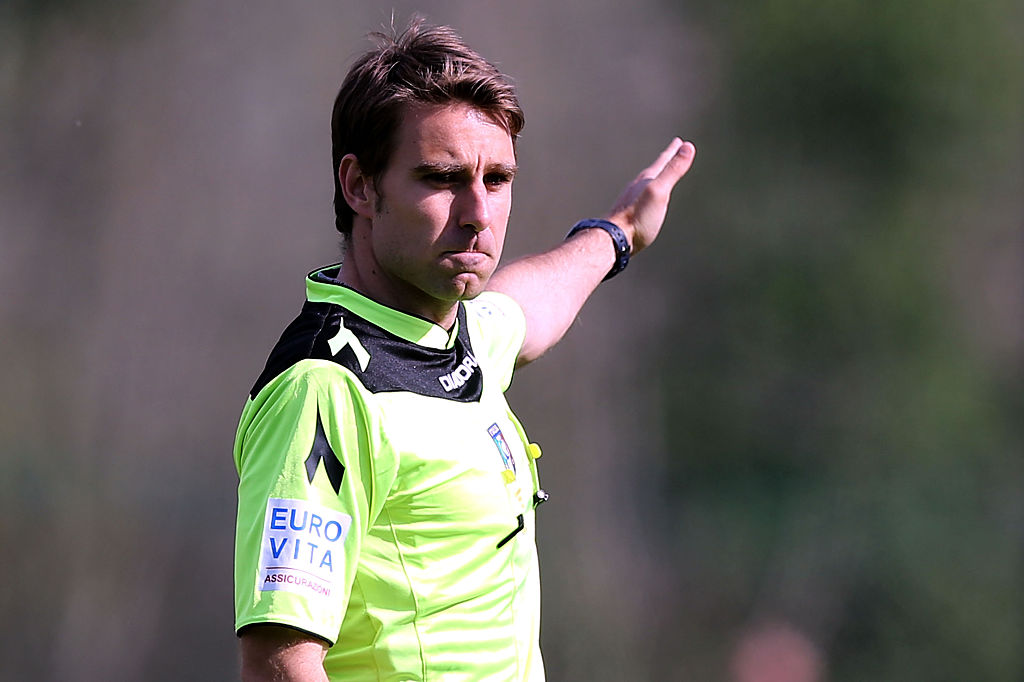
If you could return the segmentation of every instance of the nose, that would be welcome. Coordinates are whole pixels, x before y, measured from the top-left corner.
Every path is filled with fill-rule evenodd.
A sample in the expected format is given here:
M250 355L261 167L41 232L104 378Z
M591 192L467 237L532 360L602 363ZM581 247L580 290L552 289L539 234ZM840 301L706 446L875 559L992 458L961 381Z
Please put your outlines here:
M489 228L491 223L491 210L489 193L482 180L476 180L466 185L460 196L458 218L460 226L469 228L479 233Z

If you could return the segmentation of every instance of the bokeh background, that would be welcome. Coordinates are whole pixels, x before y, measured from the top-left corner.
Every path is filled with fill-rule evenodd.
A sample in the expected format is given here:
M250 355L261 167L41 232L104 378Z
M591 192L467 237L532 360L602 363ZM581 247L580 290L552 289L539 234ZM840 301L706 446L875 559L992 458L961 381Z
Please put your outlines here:
M350 61L369 45L365 33L415 12L450 25L516 79L527 114L507 254L513 257L555 244L576 219L604 212L625 182L677 133L697 143L698 161L676 193L662 238L620 277L601 287L562 345L516 377L511 402L544 452L542 478L553 499L539 513L544 599L543 642L550 680L871 681L1018 681L1024 678L1024 36L1024 8L1018 0L581 0L333 2L4 0L0 13L0 680L236 680L231 590L235 476L230 452L238 412L270 348L301 302L305 271L335 260L329 139L330 104Z

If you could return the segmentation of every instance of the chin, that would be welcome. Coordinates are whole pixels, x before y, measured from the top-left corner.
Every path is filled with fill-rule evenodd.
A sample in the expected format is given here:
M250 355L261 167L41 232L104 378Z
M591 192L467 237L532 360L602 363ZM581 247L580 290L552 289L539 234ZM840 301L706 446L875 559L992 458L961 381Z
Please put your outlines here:
M486 285L490 278L489 275L483 276L477 273L464 273L457 276L452 282L454 291L456 292L456 300L469 300L476 297L485 290Z

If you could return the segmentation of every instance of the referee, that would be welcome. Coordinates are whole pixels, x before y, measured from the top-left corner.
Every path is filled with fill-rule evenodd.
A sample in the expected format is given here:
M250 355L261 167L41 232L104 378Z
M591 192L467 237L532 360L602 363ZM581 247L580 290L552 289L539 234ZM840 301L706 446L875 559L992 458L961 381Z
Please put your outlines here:
M656 238L663 222L671 190L693 162L694 147L676 139L633 181L605 218L579 222L560 246L498 269L517 171L515 144L525 119L510 81L447 28L416 23L397 36L376 35L378 46L355 61L336 98L332 119L336 225L343 237L344 261L308 274L305 304L279 340L249 394L237 431L234 454L239 480L235 564L235 612L243 680L544 680L539 643L540 594L533 512L545 496L538 483L536 448L503 398L515 368L536 359L561 338L592 291Z

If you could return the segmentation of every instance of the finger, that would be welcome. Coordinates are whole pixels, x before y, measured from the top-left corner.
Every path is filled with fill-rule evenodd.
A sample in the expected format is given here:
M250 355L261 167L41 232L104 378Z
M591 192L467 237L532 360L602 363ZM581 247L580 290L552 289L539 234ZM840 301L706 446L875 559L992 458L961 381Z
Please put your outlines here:
M684 143L680 138L675 137L666 148L661 152L653 163L644 169L638 174L636 179L651 179L658 176Z
M692 143L679 141L678 145L672 145L659 156L659 161L666 157L657 175L651 181L660 185L666 185L670 188L676 184L686 173L692 165L696 152L695 147Z

